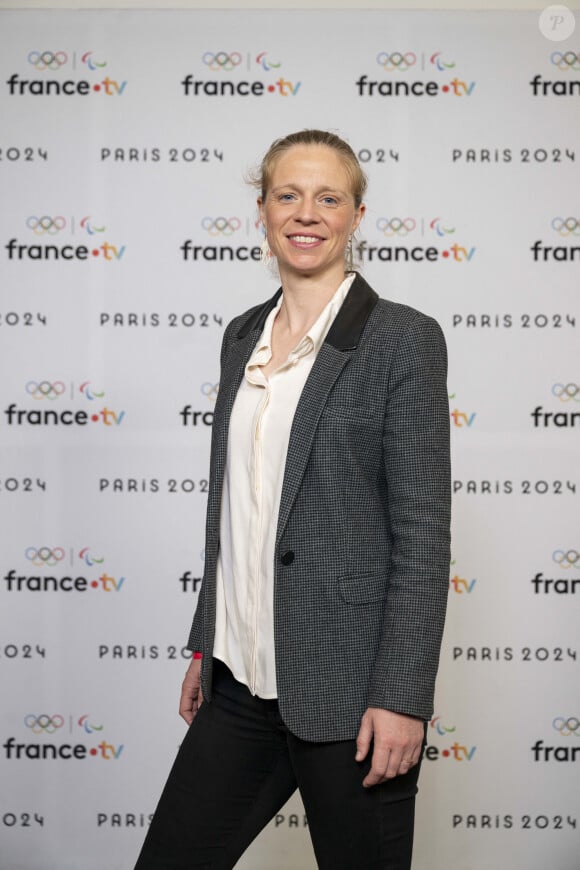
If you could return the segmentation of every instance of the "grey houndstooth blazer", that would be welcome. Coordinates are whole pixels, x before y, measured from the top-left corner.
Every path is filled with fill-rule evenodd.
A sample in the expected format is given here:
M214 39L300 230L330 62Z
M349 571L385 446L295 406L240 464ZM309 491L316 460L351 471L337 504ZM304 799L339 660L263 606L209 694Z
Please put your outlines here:
M291 429L277 527L274 572L274 612L276 667L279 709L288 728L301 739L320 741L353 739L368 705L428 718L432 715L434 687L447 600L450 556L450 497L449 418L446 378L447 359L443 332L434 320L407 306L381 299L358 274L320 349L299 400ZM246 364L281 289L270 300L235 318L225 330L221 356L221 376L212 432L204 578L187 648L202 651L202 687L206 701L211 701L212 653L216 614L216 566L219 542L219 521L230 415Z

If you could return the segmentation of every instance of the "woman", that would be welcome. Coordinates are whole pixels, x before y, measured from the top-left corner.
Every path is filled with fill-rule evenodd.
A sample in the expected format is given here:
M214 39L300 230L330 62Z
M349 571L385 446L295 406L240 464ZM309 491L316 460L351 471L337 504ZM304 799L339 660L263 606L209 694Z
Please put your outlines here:
M190 726L162 796L136 869L230 868L298 786L304 803L318 865L329 870L402 870L410 867L415 795L426 721L430 718L448 586L450 486L445 342L437 323L413 309L381 299L360 276L345 270L352 237L364 214L365 177L350 146L331 133L308 129L274 142L260 169L258 206L266 234L264 256L276 258L282 286L272 299L235 318L226 329L221 352L221 378L213 425L204 578L188 646L194 653L183 684L179 711Z

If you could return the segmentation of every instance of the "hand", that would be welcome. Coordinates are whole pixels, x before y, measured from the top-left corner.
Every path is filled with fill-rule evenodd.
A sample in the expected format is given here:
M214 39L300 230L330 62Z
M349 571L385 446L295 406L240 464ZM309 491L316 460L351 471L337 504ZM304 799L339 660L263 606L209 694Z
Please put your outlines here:
M369 787L382 783L396 776L405 774L417 763L420 757L424 735L424 722L418 718L374 707L368 707L362 718L356 741L357 749L355 761L363 761L366 757L373 739L373 748L371 769L363 781L363 787Z
M201 659L195 659L193 655L185 676L182 686L179 709L179 714L190 726L204 700L201 688Z

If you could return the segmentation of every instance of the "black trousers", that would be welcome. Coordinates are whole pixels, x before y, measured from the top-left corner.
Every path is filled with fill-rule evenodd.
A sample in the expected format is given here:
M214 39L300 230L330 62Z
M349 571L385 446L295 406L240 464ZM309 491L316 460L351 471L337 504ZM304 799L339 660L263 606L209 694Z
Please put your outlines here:
M224 664L214 659L213 701L202 704L181 746L152 821L135 870L231 870L244 851L298 787L303 801L318 866L325 870L409 870L411 863L415 797L420 766L383 784L366 789L361 784L370 767L370 756L363 762L355 762L355 740L316 744L304 741L289 732L281 718L276 701L257 698L242 684L237 682Z

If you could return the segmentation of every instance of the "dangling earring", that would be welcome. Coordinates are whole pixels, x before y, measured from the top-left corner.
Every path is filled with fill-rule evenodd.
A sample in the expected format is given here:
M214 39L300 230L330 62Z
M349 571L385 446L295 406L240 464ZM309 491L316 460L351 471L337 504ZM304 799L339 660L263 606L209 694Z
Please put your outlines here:
M345 259L346 271L353 271L353 241L352 234L349 238L345 251Z
M264 237L260 249L260 262L264 265L268 265L272 257L272 253L270 249L267 237Z

